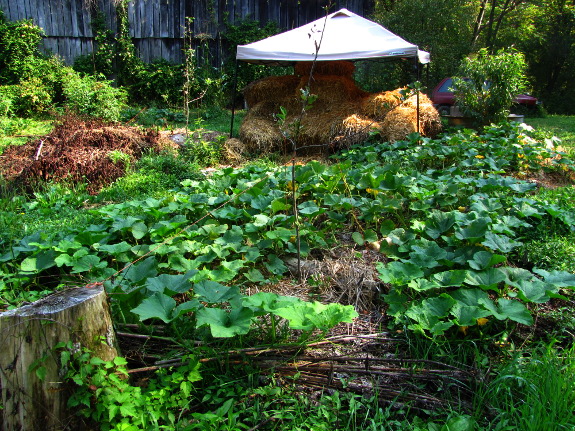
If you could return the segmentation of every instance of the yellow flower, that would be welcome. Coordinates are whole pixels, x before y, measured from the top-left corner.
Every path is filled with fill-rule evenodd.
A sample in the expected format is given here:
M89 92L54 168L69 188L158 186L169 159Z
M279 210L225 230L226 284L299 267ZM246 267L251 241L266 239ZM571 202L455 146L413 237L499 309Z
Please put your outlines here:
M372 188L368 188L367 187L366 192L375 195L373 196L377 196L379 192L379 190L371 189Z
M459 331L465 335L467 335L468 326L461 326L457 329L459 329Z
M466 212L466 207L462 206L459 206L458 209L460 212Z
M479 154L475 156L475 158L479 159L483 159L486 157L484 156Z
M524 154L518 153L517 156L519 158L523 158L526 156Z
M294 189L294 185L292 181L289 181L286 185L288 190L293 191ZM295 186L295 190L297 190L299 186L298 185L296 182Z
M486 318L478 318L477 320L477 324L480 326L482 326L488 323L489 320Z

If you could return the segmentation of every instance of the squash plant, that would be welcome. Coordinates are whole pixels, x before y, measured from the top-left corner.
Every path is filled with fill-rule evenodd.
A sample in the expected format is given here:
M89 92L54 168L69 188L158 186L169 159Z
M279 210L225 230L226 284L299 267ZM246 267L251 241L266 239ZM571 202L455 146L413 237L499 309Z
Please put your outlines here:
M207 327L215 338L246 334L262 315L273 324L285 321L293 328L309 332L313 329L325 330L340 321L349 321L356 313L349 307L308 303L280 296L246 297L240 290L250 283L265 284L283 277L288 270L283 258L296 253L294 221L290 196L297 192L302 252L337 244L339 232L350 232L358 244L378 241L389 262L377 266L383 283L389 287L384 299L390 304L389 313L415 330L439 336L451 328L478 325L494 319L531 324L530 306L562 295L561 289L575 287L575 276L568 273L519 268L514 256L523 236L536 224L551 219L573 230L575 219L570 209L529 198L536 185L510 176L542 169L561 171L573 169L573 163L548 143L535 140L528 129L517 125L487 127L481 134L466 130L432 139L413 136L405 141L352 148L330 165L313 161L297 167L295 187L290 170L252 165L237 169L225 168L202 181L186 180L165 199L149 199L110 205L93 210L99 222L80 231L71 230L47 239L37 232L11 244L0 255L0 291L14 294L92 281L105 281L116 317L128 321L164 321L177 329L185 326L193 330Z

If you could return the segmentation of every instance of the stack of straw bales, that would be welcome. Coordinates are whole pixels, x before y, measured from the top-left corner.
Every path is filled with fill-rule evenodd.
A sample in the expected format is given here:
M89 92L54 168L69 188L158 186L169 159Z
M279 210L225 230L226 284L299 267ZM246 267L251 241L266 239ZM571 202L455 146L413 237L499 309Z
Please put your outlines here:
M365 141L371 133L376 133L390 141L400 140L417 130L417 104L415 95L403 100L400 90L371 94L359 89L352 77L355 64L345 61L325 62L301 62L295 66L294 75L269 77L253 82L244 89L244 96L249 108L240 129L240 138L248 152L290 151L292 147L291 141L296 140L299 154L325 152L347 147ZM435 136L441 129L440 117L428 97L420 93L420 133L425 136ZM310 92L318 97L302 116L301 92L309 86ZM280 127L277 116L282 108L287 112L286 120Z

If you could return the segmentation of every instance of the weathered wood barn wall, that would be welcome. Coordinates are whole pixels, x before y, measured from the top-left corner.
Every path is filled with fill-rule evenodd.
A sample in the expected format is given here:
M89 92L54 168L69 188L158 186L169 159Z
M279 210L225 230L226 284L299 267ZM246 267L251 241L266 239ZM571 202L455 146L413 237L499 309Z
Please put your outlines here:
M226 54L222 35L228 24L236 24L245 19L257 20L263 25L269 21L275 21L281 30L288 30L324 16L324 8L328 0L130 0L128 4L128 16L131 36L142 60L149 62L160 58L177 62L182 61L183 36L186 17L193 17L193 32L196 46L208 50L214 67L220 65ZM42 49L47 52L56 54L71 64L76 56L90 54L94 47L93 33L91 24L95 10L103 13L108 27L115 32L117 28L116 4L121 0L0 0L0 7L9 21L32 19L35 24L43 28L45 33ZM344 7L355 13L365 16L372 12L374 0L333 0L330 12Z

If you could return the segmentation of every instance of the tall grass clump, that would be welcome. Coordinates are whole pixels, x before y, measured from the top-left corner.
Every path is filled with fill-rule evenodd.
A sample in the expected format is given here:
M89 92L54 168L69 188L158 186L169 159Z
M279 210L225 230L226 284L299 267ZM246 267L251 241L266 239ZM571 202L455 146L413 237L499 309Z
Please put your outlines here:
M490 422L490 429L508 429L532 431L575 429L575 370L575 352L573 348L564 351L556 350L552 344L534 350L531 354L517 354L500 368L495 379L487 386L486 390L477 400L481 403L478 407L487 409L487 414L493 414L494 418Z

